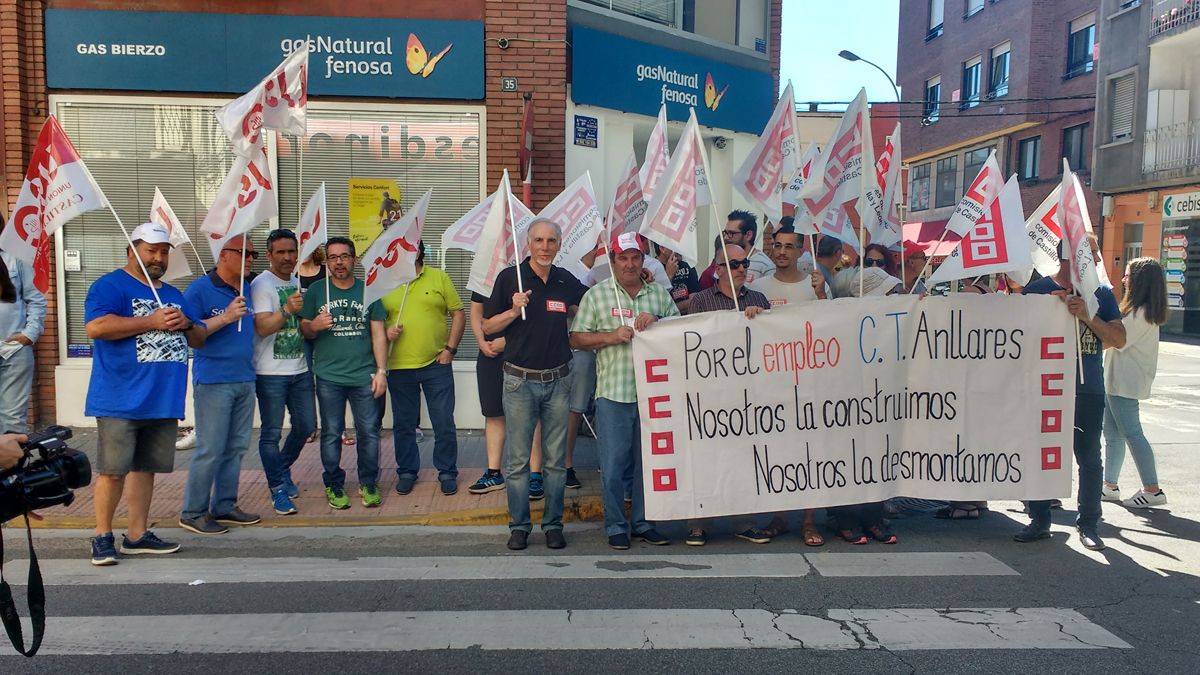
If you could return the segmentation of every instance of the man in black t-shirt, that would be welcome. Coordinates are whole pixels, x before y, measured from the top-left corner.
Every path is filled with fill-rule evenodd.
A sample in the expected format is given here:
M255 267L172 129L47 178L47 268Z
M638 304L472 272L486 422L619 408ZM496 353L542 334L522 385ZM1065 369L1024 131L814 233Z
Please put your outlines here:
M569 403L572 352L568 332L569 321L587 289L569 272L552 264L561 246L561 228L549 219L539 219L532 221L527 232L530 256L518 265L500 271L484 310L483 332L505 335L503 398L508 447L506 486L511 530L508 549L524 550L531 528L529 502L529 463L535 426L541 421L545 507L542 526L548 548L563 549L562 517L566 472L564 464Z

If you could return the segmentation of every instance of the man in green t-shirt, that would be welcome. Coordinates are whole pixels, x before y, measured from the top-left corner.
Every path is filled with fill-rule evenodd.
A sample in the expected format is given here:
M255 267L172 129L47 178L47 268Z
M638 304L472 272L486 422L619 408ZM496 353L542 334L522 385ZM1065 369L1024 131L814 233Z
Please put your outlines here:
M326 245L329 276L328 296L318 286L305 293L300 328L305 337L314 340L313 366L321 419L321 456L327 499L332 509L347 509L351 503L344 490L345 472L340 468L341 436L345 426L345 408L349 402L357 434L359 492L364 506L375 507L382 503L378 486L380 414L376 400L386 392L387 359L386 312L378 301L364 308L364 283L354 277L356 255L354 243L346 237L331 237Z
M396 491L403 495L411 492L417 479L420 463L415 433L420 414L420 394L424 392L434 435L433 463L438 472L439 487L445 496L457 493L457 432L454 420L455 397L452 363L465 328L465 315L462 302L449 277L443 270L425 265L425 244L418 242L418 256L415 262L416 278L384 296L381 301L387 312L387 336L390 343L387 380L392 402L394 445L398 477Z

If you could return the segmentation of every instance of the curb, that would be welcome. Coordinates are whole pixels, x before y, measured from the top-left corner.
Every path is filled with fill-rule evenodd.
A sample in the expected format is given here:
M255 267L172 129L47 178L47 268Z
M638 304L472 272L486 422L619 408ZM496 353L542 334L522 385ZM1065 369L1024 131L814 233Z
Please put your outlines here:
M491 507L405 516L355 516L345 517L302 515L269 518L254 527L278 528L301 527L350 527L407 525L452 526L503 525L509 522L507 507ZM603 507L601 497L594 495L566 499L564 506L563 521L568 522L599 522L603 520ZM32 529L92 529L95 525L95 518L88 516L56 516L46 515L42 521L30 521ZM163 529L179 527L176 518L160 521L152 517L151 527ZM531 520L535 525L544 509L534 506L531 510ZM127 527L127 518L114 518L114 529Z

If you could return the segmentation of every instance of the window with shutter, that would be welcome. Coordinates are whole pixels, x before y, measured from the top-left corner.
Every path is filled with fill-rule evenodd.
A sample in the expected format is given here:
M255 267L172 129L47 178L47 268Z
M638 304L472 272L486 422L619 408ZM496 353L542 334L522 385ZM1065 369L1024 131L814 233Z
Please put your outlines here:
M1136 91L1136 84L1135 75L1131 73L1114 79L1110 86L1110 121L1111 141L1115 142L1128 139L1133 137Z

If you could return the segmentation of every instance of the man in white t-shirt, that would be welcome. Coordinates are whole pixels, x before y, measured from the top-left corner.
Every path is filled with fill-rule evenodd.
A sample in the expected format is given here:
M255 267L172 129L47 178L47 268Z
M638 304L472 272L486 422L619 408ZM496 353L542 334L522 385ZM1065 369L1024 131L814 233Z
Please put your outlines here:
M776 231L772 247L772 260L775 266L774 274L761 277L750 283L750 288L764 294L771 303L772 307L799 304L829 297L829 290L822 274L817 270L805 275L796 264L802 255L803 239L790 224L784 224Z
M268 271L257 276L251 284L251 297L255 307L262 309L255 313L255 349L256 391L261 422L259 452L275 511L280 515L295 514L297 510L292 500L300 494L292 479L290 470L317 424L313 382L304 353L304 339L300 332L298 313L302 306L302 297L298 281L293 275L297 262L297 238L289 229L275 229L269 235L267 241ZM282 425L285 407L290 417L291 429L281 448Z

